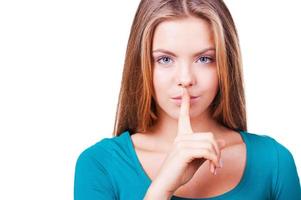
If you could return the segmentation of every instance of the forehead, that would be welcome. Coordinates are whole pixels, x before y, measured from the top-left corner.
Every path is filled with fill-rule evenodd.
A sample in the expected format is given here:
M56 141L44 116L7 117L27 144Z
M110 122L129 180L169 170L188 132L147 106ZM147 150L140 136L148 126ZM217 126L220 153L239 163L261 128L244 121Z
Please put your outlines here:
M214 47L214 41L213 32L211 27L209 23L205 20L199 18L191 17L180 19L167 20L160 23L156 28L154 33L153 42L153 50L160 48L161 49L165 49L181 53L181 51L187 52L188 51L194 52L204 48L210 47Z

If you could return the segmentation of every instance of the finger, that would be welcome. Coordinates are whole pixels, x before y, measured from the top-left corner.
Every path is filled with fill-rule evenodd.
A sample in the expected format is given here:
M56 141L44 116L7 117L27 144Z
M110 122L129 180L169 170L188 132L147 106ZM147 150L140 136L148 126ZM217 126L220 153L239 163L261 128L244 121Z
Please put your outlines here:
M220 147L223 141L224 140L219 140L217 141L209 137L202 138L200 137L193 137L196 133L192 134L194 135L182 135L181 137L177 137L175 140L175 142L182 146L186 147L197 148L201 148L199 147L205 148L212 149L213 152L215 152L219 159L221 155L221 147Z
M208 164L210 172L212 172L212 164L210 160L209 163L210 164Z
M183 143L183 141L189 141L192 148L193 147L199 147L200 143L198 142L202 142L203 143L203 147L212 148L214 148L213 149L218 157L218 159L220 159L222 150L226 145L226 144L225 140L221 139L216 140L211 132L205 132L201 133L197 132L193 134L184 134L179 137L178 136L175 140L175 142L179 142ZM196 143L195 145L192 143ZM197 145L199 146L196 146Z
M216 153L218 157L219 163L219 166L217 167L221 168L223 166L220 164L221 162L221 156L222 150L225 146L226 142L224 140L220 139L218 140L213 140L212 143L214 147Z
M183 149L181 152L187 160L185 160L189 163L195 159L199 158L203 158L207 160L212 161L215 166L218 166L218 159L215 153L211 152L210 150L201 148L197 149L193 149L189 148L187 149Z
M218 156L218 152L216 150L214 146L211 142L212 141L206 140L201 141L187 140L180 140L182 141L177 141L175 145L176 145L177 148L196 148L196 149L200 148L204 148L208 149L213 152Z
M216 152L218 156L219 164L217 167L220 168L222 168L222 163L221 158L222 160L221 156L222 150L226 145L226 144L225 140L220 140L222 139L215 141L214 140L214 145Z
M211 161L209 161L210 165L210 170L212 173L213 175L215 171L215 167L213 162Z
M193 133L192 127L191 126L189 113L190 105L190 97L188 92L186 88L183 87L182 90L182 98L180 110L178 120L178 134L189 134Z
M212 161L209 161L209 171L213 173L211 174L214 174L216 170L216 168L222 168L221 157L221 156L220 152L218 148L216 149L215 145L212 144L210 140L209 140L206 139L201 142L202 141L188 140L182 140L177 142L179 143L176 144L178 148L193 148L198 149L200 148L207 149L214 153L217 157L218 163L220 165L216 166Z

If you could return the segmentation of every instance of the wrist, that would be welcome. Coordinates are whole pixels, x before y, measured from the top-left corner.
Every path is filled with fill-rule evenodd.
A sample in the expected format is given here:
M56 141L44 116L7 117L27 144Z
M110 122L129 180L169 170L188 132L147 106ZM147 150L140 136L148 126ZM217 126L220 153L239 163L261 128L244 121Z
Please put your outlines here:
M161 189L154 184L152 183L149 187L146 194L144 198L144 200L170 200L170 199L172 195L173 194L167 191L163 191L161 187Z

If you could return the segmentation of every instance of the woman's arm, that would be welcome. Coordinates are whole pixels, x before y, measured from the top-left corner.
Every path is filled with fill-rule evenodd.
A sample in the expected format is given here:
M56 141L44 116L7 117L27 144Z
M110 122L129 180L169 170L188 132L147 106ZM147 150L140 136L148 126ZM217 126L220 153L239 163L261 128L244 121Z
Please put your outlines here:
M143 200L170 200L172 195L172 194L166 191L162 190L163 187L158 184L157 184L156 180L154 180L149 187Z

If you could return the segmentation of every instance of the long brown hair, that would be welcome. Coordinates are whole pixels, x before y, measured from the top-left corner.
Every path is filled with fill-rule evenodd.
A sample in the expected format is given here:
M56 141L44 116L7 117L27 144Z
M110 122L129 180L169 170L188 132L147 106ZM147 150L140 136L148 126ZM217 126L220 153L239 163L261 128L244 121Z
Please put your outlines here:
M228 9L222 0L141 0L134 18L129 37L125 58L124 67L118 103L114 127L113 136L117 136L127 130L131 133L147 131L158 119L154 97L152 59L151 55L153 35L156 27L160 22L169 19L176 19L188 17L197 17L206 20L212 27L214 36L216 52L217 70L219 82L219 89L216 96L211 104L210 109L213 119L224 126L234 130L247 130L245 98L243 83L243 77L241 56L239 42L236 28L231 15Z

